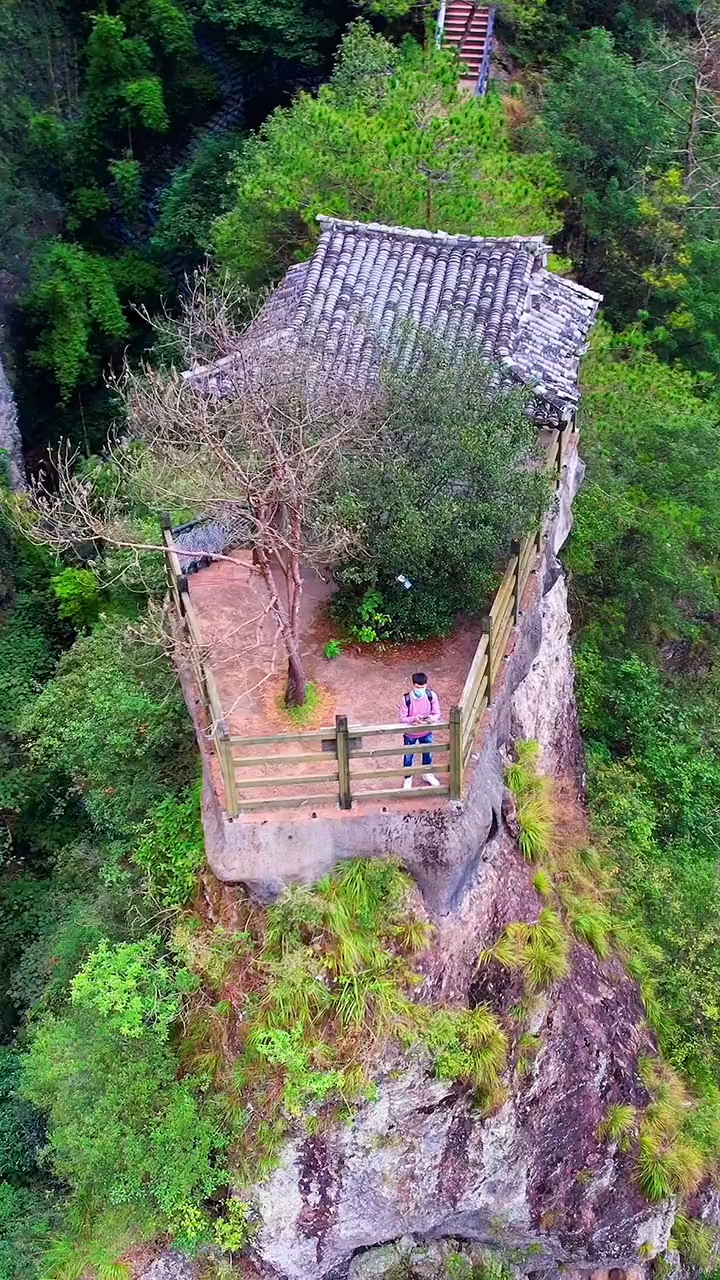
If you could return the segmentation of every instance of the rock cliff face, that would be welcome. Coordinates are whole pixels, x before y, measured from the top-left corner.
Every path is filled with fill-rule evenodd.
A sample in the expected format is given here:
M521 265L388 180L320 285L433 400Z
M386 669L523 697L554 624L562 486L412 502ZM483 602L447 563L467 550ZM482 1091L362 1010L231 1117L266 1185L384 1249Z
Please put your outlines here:
M9 471L10 487L15 490L25 488L26 482L21 438L17 420L17 412L14 397L3 368L2 361L0 361L0 449L6 454Z
M491 1116L477 1111L470 1089L435 1079L421 1051L389 1058L379 1071L377 1098L360 1106L351 1125L331 1127L288 1144L274 1173L252 1193L261 1221L251 1249L259 1277L278 1280L442 1280L449 1251L493 1248L530 1276L574 1275L623 1280L629 1269L641 1275L648 1259L666 1249L676 1206L671 1202L650 1206L636 1191L632 1156L597 1140L596 1128L614 1102L644 1106L649 1100L637 1072L638 1057L652 1048L638 991L615 958L602 962L586 945L575 943L568 977L534 1002L529 1029L542 1045L529 1070L510 1062L505 1103ZM394 849L413 873L437 932L424 966L423 997L461 1005L485 1002L506 1018L520 993L504 972L491 965L478 968L478 957L512 921L536 919L543 904L532 885L533 870L518 852L512 833L512 809L503 781L503 764L514 740L536 738L541 745L541 768L556 778L569 810L577 809L582 783L582 753L576 718L566 585L557 555L570 529L572 501L584 473L576 449L570 448L556 508L547 525L544 551L484 727L466 805Z
M256 1192L263 1225L254 1245L260 1274L288 1280L366 1280L387 1275L444 1276L442 1258L452 1241L473 1242L509 1253L515 1266L530 1272L625 1270L666 1248L675 1205L648 1206L632 1180L632 1157L598 1141L594 1130L613 1102L643 1105L649 1101L637 1073L637 1057L651 1047L637 990L615 958L602 963L585 945L575 944L569 977L536 1003L531 1028L543 1045L529 1073L511 1071L506 1103L489 1118L476 1113L469 1090L433 1079L422 1056L386 1062L376 1100L361 1107L354 1124L289 1145L277 1170ZM506 976L476 965L480 950L493 943L509 921L535 919L542 905L531 885L531 873L501 820L496 834L479 845L475 869L453 911L435 917L438 935L425 969L425 994L449 1000L484 1001L505 1015L518 996ZM563 777L571 791L579 764L565 581L551 574L538 604L539 640L527 673L511 699L511 733L540 739L544 768Z

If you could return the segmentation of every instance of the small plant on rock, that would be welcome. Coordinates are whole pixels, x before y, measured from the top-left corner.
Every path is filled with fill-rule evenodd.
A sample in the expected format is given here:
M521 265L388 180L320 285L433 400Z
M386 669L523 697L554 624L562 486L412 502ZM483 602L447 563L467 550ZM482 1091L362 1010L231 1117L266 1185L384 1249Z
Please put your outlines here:
M711 1270L718 1241L717 1231L709 1224L680 1213L676 1217L672 1232L672 1237L685 1265L694 1271L707 1272Z
M492 1106L500 1097L500 1078L507 1060L507 1038L496 1016L483 1004L471 1010L443 1011L431 1015L424 1038L435 1059L435 1073L439 1078L456 1080L473 1085L486 1105Z
M506 783L516 800L519 831L518 843L525 857L532 862L549 852L553 831L552 809L547 783L537 771L538 745L534 740L515 744L516 760L506 770Z
M629 1104L615 1104L610 1107L604 1120L599 1123L596 1129L597 1140L616 1143L620 1151L627 1152L631 1150L633 1138L637 1129L635 1108Z
M547 906L540 913L539 919L535 923L517 922L510 924L494 946L481 954L480 964L493 960L508 970L522 973L529 991L533 992L546 988L565 977L568 971L568 939L559 916Z
M641 1119L636 1170L636 1178L641 1191L649 1201L659 1201L673 1194L687 1194L695 1188L703 1175L705 1164L702 1153L685 1128L691 1109L690 1100L682 1083L672 1070L658 1059L647 1058L640 1065L641 1077L652 1098Z
M611 951L611 941L612 923L609 911L599 903L592 902L587 899L566 892L561 896L571 926L576 936L591 946L600 959L606 959Z

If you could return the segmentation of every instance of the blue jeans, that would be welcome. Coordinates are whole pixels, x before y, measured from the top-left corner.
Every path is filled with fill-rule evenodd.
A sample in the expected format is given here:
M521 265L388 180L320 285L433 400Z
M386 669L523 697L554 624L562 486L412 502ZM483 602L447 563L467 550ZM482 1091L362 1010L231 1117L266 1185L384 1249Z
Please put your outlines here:
M419 735L417 734L404 734L404 745L409 746L413 746L419 743L423 745L432 743L432 732ZM406 768L413 767L414 753L404 754L403 767ZM432 755L428 752L423 752L422 757L422 765L427 766L432 766Z

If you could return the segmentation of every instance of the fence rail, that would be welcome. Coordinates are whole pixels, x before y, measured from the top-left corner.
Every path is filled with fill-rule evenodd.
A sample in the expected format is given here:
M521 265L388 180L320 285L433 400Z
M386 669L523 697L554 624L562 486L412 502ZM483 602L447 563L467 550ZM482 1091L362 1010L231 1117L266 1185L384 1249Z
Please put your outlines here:
M520 613L522 599L541 550L542 526L512 544L511 555L487 616L482 619L482 631L458 704L450 708L449 719L432 726L433 742L426 745L433 765L416 763L424 744L406 746L397 739L408 730L405 724L349 725L346 716L336 716L333 726L258 736L239 736L229 733L199 622L173 540L169 519L163 519L163 537L169 589L189 656L222 776L224 809L230 819L246 812L333 805L347 811L357 801L376 802L399 799L410 803L429 796L461 800L467 767L479 733L483 713L490 704ZM564 457L563 432L555 431L547 451L546 471L554 473L559 486ZM440 783L430 791L384 786L387 779L404 779L431 774ZM392 767L373 767L376 761L386 763L396 760ZM408 768L400 757L414 756ZM367 741L377 739L378 745L366 745Z

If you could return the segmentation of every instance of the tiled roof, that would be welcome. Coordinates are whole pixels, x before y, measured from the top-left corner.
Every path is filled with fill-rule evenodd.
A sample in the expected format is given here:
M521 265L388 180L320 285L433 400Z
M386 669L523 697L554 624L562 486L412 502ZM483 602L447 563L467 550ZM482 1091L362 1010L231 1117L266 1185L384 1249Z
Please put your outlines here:
M411 357L418 329L431 330L458 347L473 345L491 361L500 361L544 400L559 409L577 403L579 363L601 296L547 271L548 247L540 237L493 239L359 223L321 217L322 235L312 259L291 269L266 303L251 329L256 340L308 342L340 381L365 384L375 376L383 350L399 343ZM203 374L221 384L221 368L233 359L228 356Z

